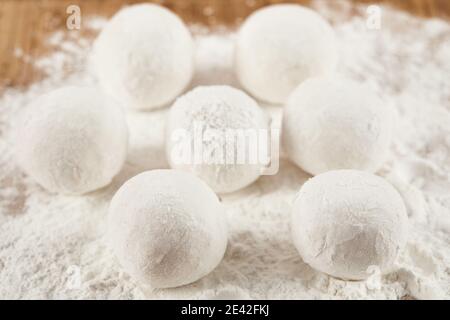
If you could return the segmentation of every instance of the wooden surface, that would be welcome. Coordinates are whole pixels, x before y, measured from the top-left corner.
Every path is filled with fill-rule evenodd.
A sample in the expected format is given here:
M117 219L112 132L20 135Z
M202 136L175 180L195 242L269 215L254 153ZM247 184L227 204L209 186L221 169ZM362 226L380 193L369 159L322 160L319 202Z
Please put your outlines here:
M67 16L66 9L69 5L75 4L80 6L82 17L93 15L111 16L124 4L143 2L138 0L0 0L0 95L3 88L24 86L38 79L42 76L35 71L30 64L24 63L23 59L19 59L13 54L19 47L26 56L36 57L45 53L44 41L52 32L65 26ZM268 4L286 2L295 2L307 5L311 1L305 0L284 1L279 0L160 0L150 1L163 4L178 14L188 23L199 23L211 26L237 24L255 9ZM387 3L418 15L427 17L436 16L448 19L450 15L450 0L357 0L353 2L380 2Z

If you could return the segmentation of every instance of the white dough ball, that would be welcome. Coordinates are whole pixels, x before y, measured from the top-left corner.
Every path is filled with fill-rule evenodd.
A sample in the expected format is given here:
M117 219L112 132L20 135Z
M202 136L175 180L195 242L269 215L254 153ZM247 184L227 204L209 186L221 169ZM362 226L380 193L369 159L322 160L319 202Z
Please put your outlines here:
M155 170L142 173L127 181L117 192L113 198L109 209L108 233L113 250L125 271L137 281L153 288L161 288L176 287L194 282L211 272L221 261L227 246L227 237L224 208L215 194L203 181L191 174L174 170Z
M282 139L284 148L290 159L304 170L314 175L330 170L341 169L356 169L374 172L379 169L388 156L391 139L395 113L389 105L383 103L380 98L365 86L349 80L338 77L334 78L317 78L308 80L299 86L291 95L288 102L283 111L283 126Z
M339 278L358 280L367 278L373 273L378 272L385 273L390 271L397 257L406 244L408 233L408 220L404 203L400 195L386 180L370 173L354 170L336 170L321 174L307 181L302 187L294 203L292 217L292 230L294 243L304 261L312 267L320 271Z
M256 11L244 23L239 31L236 44L235 59L236 69L239 80L246 90L259 99L273 103L284 103L293 89L303 81L311 77L326 75L334 71L338 61L337 46L334 32L330 25L319 15L313 11L299 5L291 4L280 4L266 7Z
M215 192L222 193L232 192L245 187L258 179L265 167L260 158L252 162L249 155L257 153L259 145L255 143L240 143L241 134L260 134L259 129L267 132L270 126L269 118L253 99L240 90L225 86L206 86L197 88L178 98L170 110L167 127L166 148L168 160L172 168L189 171L198 176L210 185ZM186 157L186 150L190 156Z
M65 87L41 96L34 101L30 105L18 119L16 136L17 142L15 151L19 162L24 171L46 189L52 192L67 194L83 194L100 188L109 184L114 176L120 171L126 158L128 141L128 131L123 110L116 102L95 89L79 87Z
M178 17L168 10L158 5L148 4L140 4L126 7L118 12L105 27L94 44L93 65L102 87L110 94L127 107L140 110L157 108L166 105L182 92L189 83L193 74L194 53L193 48L193 41L188 29Z

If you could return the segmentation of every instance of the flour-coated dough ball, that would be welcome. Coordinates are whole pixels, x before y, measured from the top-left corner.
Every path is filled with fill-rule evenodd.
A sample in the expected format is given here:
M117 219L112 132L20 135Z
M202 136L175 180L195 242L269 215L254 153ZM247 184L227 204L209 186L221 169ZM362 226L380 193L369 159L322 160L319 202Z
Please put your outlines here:
M268 132L270 125L270 119L254 100L242 91L228 86L205 86L198 87L177 99L175 103L170 110L167 127L166 148L168 160L172 168L188 171L198 176L210 185L215 192L222 193L229 193L243 188L257 180L266 167L259 158L252 162L249 156L244 160L243 155L255 154L258 145L254 143L240 143L238 138L245 134L255 133ZM192 156L188 158L181 154L185 151L188 143L192 149ZM234 133L235 137L227 139L223 133L228 131L231 137Z
M288 102L283 111L283 125L282 140L284 148L290 159L304 170L314 175L330 170L343 169L355 169L375 172L380 168L388 156L395 114L390 105L386 104L366 86L340 77L318 78L308 80L299 86L291 95Z
M74 87L64 87L41 96L31 103L20 116L16 125L16 153L19 163L25 172L46 189L52 192L67 194L83 194L108 185L112 179L121 169L126 158L128 141L128 130L122 108L113 100L94 88Z
M311 77L326 75L334 71L338 60L337 46L334 32L328 22L315 12L299 5L291 4L280 4L266 7L256 11L244 22L238 33L235 55L236 72L241 83L252 95L262 100L273 103L284 103L293 89L305 80Z
M312 267L320 271L339 278L356 280L365 279L378 270L382 273L390 272L397 257L406 244L408 233L408 219L404 203L399 193L384 179L370 173L354 170L336 170L321 174L309 180L302 186L293 206L292 219L291 225L294 243L304 261Z
M173 170L155 170L142 173L127 181L117 192L113 198L109 209L108 234L112 248L125 271L140 283L153 288L162 288L175 287L191 283L210 273L221 261L227 245L227 237L224 208L215 194L203 181L189 173Z
M144 110L152 109L166 105L182 92L189 83L193 73L194 54L192 37L181 19L167 9L155 4L140 4L126 7L118 12L108 23L102 31L94 44L93 65L102 87L125 106L134 109Z

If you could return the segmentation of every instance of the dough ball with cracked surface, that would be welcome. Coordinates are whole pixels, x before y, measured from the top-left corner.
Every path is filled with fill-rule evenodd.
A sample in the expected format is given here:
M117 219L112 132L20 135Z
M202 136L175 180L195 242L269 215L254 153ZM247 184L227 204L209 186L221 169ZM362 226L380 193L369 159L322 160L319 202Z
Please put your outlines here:
M142 173L130 179L118 190L111 202L108 220L108 234L112 248L125 271L136 280L153 288L163 288L176 287L191 283L210 273L221 261L227 245L227 237L224 208L215 194L204 182L190 173L174 170L155 170Z
M387 181L380 177L366 172L354 170L336 170L321 174L309 180L302 186L293 206L291 229L295 246L305 262L315 269L333 276L344 279L359 280L369 277L376 267L382 274L391 271L393 264L406 243L408 235L408 220L404 203L399 193Z

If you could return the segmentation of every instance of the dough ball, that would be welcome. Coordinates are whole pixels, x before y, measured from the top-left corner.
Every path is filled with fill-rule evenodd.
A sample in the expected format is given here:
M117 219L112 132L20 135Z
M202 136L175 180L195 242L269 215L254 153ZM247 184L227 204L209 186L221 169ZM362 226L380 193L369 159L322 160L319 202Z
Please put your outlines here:
M265 167L263 159L258 155L258 151L265 153L258 143L264 141L262 135L268 132L270 126L269 119L256 102L242 91L226 86L205 86L196 88L178 99L170 110L167 128L166 146L168 159L172 168L188 171L192 172L210 185L215 192L222 193L232 192L245 187L258 179ZM241 138L245 136L247 140Z
M118 191L113 198L110 207L108 225L108 233L112 247L119 261L127 273L137 281L153 288L162 288L175 287L191 283L210 273L221 261L227 245L227 236L224 209L213 191L202 181L189 173L173 170L155 170L142 173L127 181Z
M122 108L113 100L95 89L79 87L65 87L41 96L34 101L30 105L18 119L16 137L16 153L19 163L25 172L50 192L69 194L83 194L100 188L109 184L114 176L120 171L126 158L128 140L128 131Z
M370 276L377 268L382 273L390 272L398 253L405 247L408 233L408 220L404 203L398 192L385 180L375 175L366 172L354 170L336 170L321 174L307 181L302 187L294 203L292 217L292 230L294 243L304 261L312 267L320 271L339 278L357 280L364 279Z
M147 110L163 106L173 100L190 82L193 72L194 55L192 38L187 28L179 18L168 10L158 5L148 4L140 4L126 7L118 12L105 27L95 42L92 63L98 78L104 90L114 97L124 105L132 109Z
M291 95L288 102L283 111L283 126L282 139L285 150L291 160L304 170L314 175L331 170L340 169L356 169L374 172L378 170L386 159L388 155L392 132L395 113L391 107L383 103L380 98L365 86L346 79L337 78L317 78L308 80L299 86Z
M299 5L291 4L280 4L266 7L256 11L244 22L238 33L235 55L235 61L238 78L243 86L254 96L262 100L273 103L284 103L293 89L309 77L326 75L334 71L338 61L337 46L334 32L331 27L323 18L313 11Z

